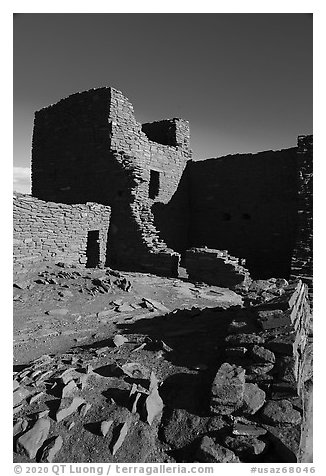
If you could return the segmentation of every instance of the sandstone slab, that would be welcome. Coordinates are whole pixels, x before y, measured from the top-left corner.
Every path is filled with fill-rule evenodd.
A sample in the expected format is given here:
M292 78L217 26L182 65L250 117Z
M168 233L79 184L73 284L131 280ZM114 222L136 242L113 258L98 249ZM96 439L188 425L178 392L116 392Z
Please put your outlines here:
M245 383L244 390L243 401L243 405L242 409L244 414L253 415L263 406L265 402L266 394L257 384L249 383Z
M56 455L59 451L61 448L63 444L63 440L61 436L59 434L59 436L52 438L45 447L42 452L42 454L40 460L42 462L46 462L51 463Z
M56 421L59 422L76 411L81 404L84 403L84 399L80 397L75 397L69 406L64 408L59 408L59 409L56 414Z
M270 363L275 363L275 354L271 351L261 346L255 345L254 345L251 351L250 356L251 359L257 362Z
M17 452L24 454L31 459L35 458L37 451L40 449L47 437L50 429L50 421L47 419L38 419L34 425L31 429L18 438L16 446Z
M286 400L272 401L272 400L267 402L265 406L262 410L261 415L264 420L267 423L279 425L284 424L290 424L294 425L299 424L301 420L301 416L300 412L294 409L290 401Z
M240 463L240 461L233 451L220 445L215 443L213 439L205 435L201 440L197 449L195 456L196 460L203 463Z

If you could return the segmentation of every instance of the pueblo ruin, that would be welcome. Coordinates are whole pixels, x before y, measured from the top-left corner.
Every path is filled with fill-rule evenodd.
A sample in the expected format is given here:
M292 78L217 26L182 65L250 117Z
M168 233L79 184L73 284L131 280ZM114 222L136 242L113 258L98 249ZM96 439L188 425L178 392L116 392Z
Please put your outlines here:
M131 102L119 91L109 86L72 95L35 113L32 149L32 195L14 194L14 340L16 364L14 368L14 461L65 462L186 462L209 463L273 462L312 462L312 135L299 135L296 146L287 149L225 156L198 161L192 159L189 122L176 118L143 124L137 123Z

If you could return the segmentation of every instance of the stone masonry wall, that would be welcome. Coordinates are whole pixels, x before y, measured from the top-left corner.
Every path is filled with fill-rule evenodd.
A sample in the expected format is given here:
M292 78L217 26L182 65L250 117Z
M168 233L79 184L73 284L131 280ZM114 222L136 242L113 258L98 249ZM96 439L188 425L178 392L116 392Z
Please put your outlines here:
M213 447L216 452L226 448L232 451L244 462L305 462L303 439L304 429L310 422L311 415L305 406L306 396L305 384L311 377L310 345L308 341L308 335L310 315L307 286L299 280L289 284L284 280L275 280L275 288L270 290L276 293L275 297L251 308L239 310L238 317L230 323L220 364L212 384L210 407L212 413L223 419L228 421L228 427L224 426L218 437L218 444L208 437L204 437L199 447L199 462L229 462L224 460L207 460Z
M14 268L28 267L34 263L45 261L62 262L74 264L87 264L89 251L88 236L88 231L99 231L98 262L105 264L110 212L109 207L93 203L73 205L42 201L30 196L16 193L14 197L13 209L14 219Z
M190 185L190 214L191 218L189 246L227 249L232 255L246 259L247 266L253 278L289 277L292 252L295 240L297 213L297 198L296 147L286 150L262 152L257 154L241 154L195 162L190 162L187 167Z
M161 238L155 226L155 218L151 208L157 203L168 203L175 192L187 161L191 153L189 149L189 126L187 122L179 119L170 120L173 127L170 132L170 139L176 145L165 145L149 140L134 116L132 104L120 92L112 88L102 88L73 95L36 113L34 127L32 161L32 194L40 199L66 203L84 203L88 201L96 202L111 206L112 211L107 262L117 267L153 271L163 274L176 274L180 256L171 250ZM182 239L181 229L186 234L187 223L181 224L176 219L177 225L175 235L178 240ZM153 176L156 182L153 193L149 191L153 189Z
M136 121L132 104L121 92L113 88L104 87L73 95L37 112L35 116L32 158L32 195L43 200L69 204L95 202L110 206L112 210L106 263L117 268L151 271L167 275L176 275L181 254L191 247L206 247L216 249L228 249L232 255L245 259L252 278L259 278L300 276L307 281L311 266L311 162L312 148L310 139L299 138L299 148L263 152L256 154L239 154L196 162L191 161L191 151L189 147L189 125L187 121L175 118L141 125Z
M291 278L299 278L308 285L310 294L312 295L313 261L313 164L312 160L313 154L313 135L307 136L299 136L297 153L298 159L298 212L296 238L294 249L292 254L291 269Z

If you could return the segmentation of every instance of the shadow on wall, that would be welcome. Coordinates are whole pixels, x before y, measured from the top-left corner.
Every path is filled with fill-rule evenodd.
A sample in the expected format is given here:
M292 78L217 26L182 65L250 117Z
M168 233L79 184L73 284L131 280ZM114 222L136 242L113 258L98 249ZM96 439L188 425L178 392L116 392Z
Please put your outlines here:
M182 254L185 252L189 244L190 207L189 196L188 171L188 165L187 165L181 176L178 187L176 191L169 202L170 203L165 204L158 202L154 203L152 207L152 212L154 216L154 223L160 234L161 239L172 249Z
M241 154L196 162L189 161L181 179L177 190L168 204L156 203L152 208L155 218L155 223L167 245L183 254L188 247L205 247L224 250L237 257L246 259L246 266L254 279L263 279L273 277L289 277L292 255L296 236L298 201L297 162L296 148L277 151L268 151L256 154Z

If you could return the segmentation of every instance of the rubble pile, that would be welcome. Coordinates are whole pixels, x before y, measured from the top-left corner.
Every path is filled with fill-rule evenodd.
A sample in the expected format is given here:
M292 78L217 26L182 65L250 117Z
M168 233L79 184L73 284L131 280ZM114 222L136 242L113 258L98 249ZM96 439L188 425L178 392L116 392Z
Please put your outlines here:
M150 320L145 319L143 324L127 324L139 330L134 336L118 334L100 344L75 348L61 355L45 355L14 371L14 444L16 461L82 461L78 448L85 454L85 461L238 463L245 462L301 462L302 430L307 420L305 404L305 385L311 378L311 346L308 336L310 313L306 286L300 281L270 280L251 284L251 300L256 296L256 303L246 307L234 306L227 310L197 309L190 311L171 312L157 300L144 298L141 306L161 312L161 331L156 331L158 323L153 321L153 333L141 337L141 330L151 330ZM191 336L193 346L203 345L210 346L207 355L216 356L212 368L212 360L195 364L189 361L187 374L179 373L173 362L179 362L182 352L179 346ZM214 322L226 329L221 337L209 331L207 325ZM86 454L89 447L97 449L100 453ZM220 344L213 348L212 344L217 338ZM174 327L180 318L179 330ZM121 308L114 313L129 311ZM117 308L124 305L116 301ZM107 280L100 280L99 287ZM203 334L204 328L209 335Z
M186 267L190 280L201 281L209 284L234 289L248 287L251 281L249 271L244 267L245 261L229 255L227 250L222 250L203 248L192 248L186 251L185 262Z
M96 445L105 447L111 456L119 458L125 438L132 440L136 434L149 432L149 428L156 427L163 408L163 402L158 392L159 382L154 373L137 363L122 365L112 363L108 364L108 355L112 349L107 347L82 354L76 350L57 357L46 354L35 360L30 365L14 374L13 388L14 420L14 451L18 457L41 462L51 462L56 458L60 458L60 453L72 444L79 432L86 428L90 439L94 436L102 441ZM118 397L114 398L110 396L110 390L113 394L126 393L122 403ZM119 347L129 340L119 342L117 338L113 348ZM111 384L111 389L106 388L108 380ZM123 378L125 377L133 383L127 383ZM142 385L135 383L141 378ZM151 446L146 450L151 452Z

